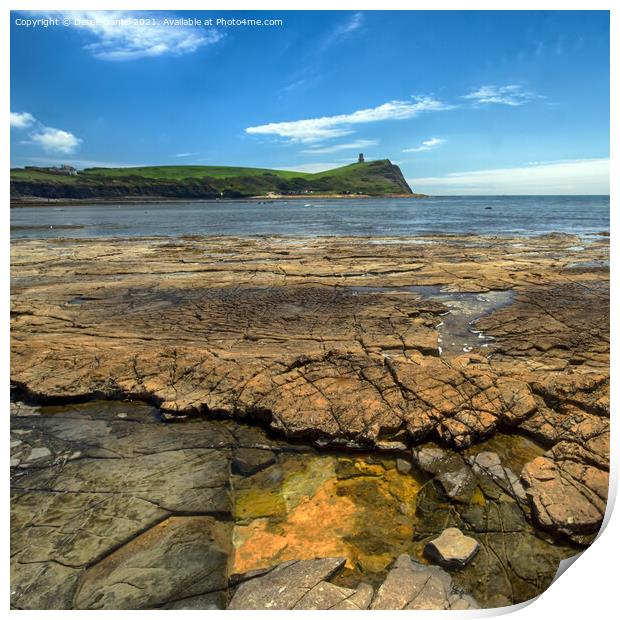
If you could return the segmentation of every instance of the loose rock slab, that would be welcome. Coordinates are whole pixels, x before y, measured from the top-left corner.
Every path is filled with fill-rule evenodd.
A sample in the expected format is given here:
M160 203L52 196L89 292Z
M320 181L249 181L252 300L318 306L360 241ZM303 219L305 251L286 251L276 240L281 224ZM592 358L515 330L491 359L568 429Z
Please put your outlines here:
M446 528L439 537L429 542L425 548L425 554L432 560L447 568L462 568L471 560L478 550L479 544L476 540L470 537L466 536L457 528Z
M372 602L371 609L407 610L458 609L477 609L480 605L470 596L459 592L453 583L449 574L439 567L423 565L404 553L397 560Z
M233 596L228 609L253 609L288 610L297 608L308 609L325 609L321 605L326 605L326 601L334 605L341 603L352 596L354 591L341 592L337 587L325 582L344 566L346 558L322 558L312 560L287 562L269 570L247 574Z
M541 456L526 465L522 473L522 479L531 502L534 517L542 528L562 533L578 540L585 535L592 535L597 532L605 512L608 483L608 473L592 466L569 461L559 464L547 456Z

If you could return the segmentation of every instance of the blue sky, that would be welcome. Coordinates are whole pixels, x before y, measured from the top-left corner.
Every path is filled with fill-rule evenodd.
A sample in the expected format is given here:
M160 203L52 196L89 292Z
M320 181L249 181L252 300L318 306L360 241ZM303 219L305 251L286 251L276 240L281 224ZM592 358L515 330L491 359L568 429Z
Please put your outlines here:
M399 165L414 190L436 194L609 193L609 20L607 12L347 12L64 12L11 13L11 165L70 163L82 168L94 165L198 164L240 165L316 171L353 162L362 150L368 159L388 158ZM282 26L217 26L215 19L282 19ZM126 23L128 17L159 20L156 25ZM177 18L201 19L202 25L177 25ZM57 25L25 24L47 18L58 20Z

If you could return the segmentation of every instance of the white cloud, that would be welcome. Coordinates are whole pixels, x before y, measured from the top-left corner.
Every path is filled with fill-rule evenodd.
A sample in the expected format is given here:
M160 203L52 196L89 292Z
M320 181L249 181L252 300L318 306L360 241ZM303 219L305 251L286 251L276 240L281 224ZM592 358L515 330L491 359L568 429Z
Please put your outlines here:
M440 138L430 138L430 139L423 141L421 145L413 148L403 149L403 152L420 152L427 151L431 150L440 145L445 143L447 140Z
M201 154L198 152L185 152L183 153L178 153L174 155L174 157L181 158L183 158L195 156Z
M10 112L10 126L19 129L27 128L28 127L35 123L35 119L33 115L27 112L20 113L14 112Z
M35 144L42 147L46 152L64 154L72 154L78 147L82 140L70 132L46 126L35 118L32 114L27 112L18 113L10 112L10 119L11 127L21 129L32 128L27 140L21 140L25 144Z
M592 159L570 160L542 163L518 167L493 169L465 172L454 172L441 176L406 179L414 191L438 195L550 195L573 194L609 194L609 159Z
M408 101L401 101L397 100L385 103L376 107L359 110L352 113L293 121L272 123L245 128L247 133L257 135L275 135L297 143L310 143L332 138L340 137L354 133L350 125L388 120L405 119L411 118L423 111L433 111L449 109L449 106L431 97L418 97Z
M82 141L73 134L63 130L50 127L44 127L30 134L30 141L40 146L47 152L53 152L61 154L70 154L74 152Z
M471 100L475 103L480 104L502 104L512 106L519 106L533 100L543 98L542 96L532 92L524 90L520 85L508 85L504 86L483 86L476 90L462 97L465 99Z
M327 154L347 150L356 150L361 149L378 144L378 140L358 140L358 141L349 143L337 144L325 147L306 149L302 150L301 153L308 154Z
M135 20L152 18L152 14L120 11L54 11L45 13L52 17L71 20L71 26L87 33L96 40L85 45L85 49L91 52L95 57L106 60L131 60L139 58L162 56L166 54L179 55L191 53L206 45L216 43L224 36L216 30L198 26L180 25L177 17L158 15L159 24L140 24Z

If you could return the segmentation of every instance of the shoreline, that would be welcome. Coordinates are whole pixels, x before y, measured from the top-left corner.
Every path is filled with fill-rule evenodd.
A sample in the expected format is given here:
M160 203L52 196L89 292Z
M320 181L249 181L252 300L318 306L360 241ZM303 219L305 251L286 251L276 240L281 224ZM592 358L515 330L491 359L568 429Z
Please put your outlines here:
M194 203L199 204L253 202L276 202L292 200L330 199L334 200L347 199L392 199L396 198L419 199L433 198L433 196L415 193L413 194L384 194L380 195L356 194L339 195L331 194L305 194L285 195L275 194L252 196L240 198L211 198L207 199L195 198L182 199L178 198L154 197L125 197L115 198L69 199L65 198L51 199L31 197L27 198L20 198L10 197L10 208L57 206L83 206L105 204L118 204L137 205L157 203L174 204Z

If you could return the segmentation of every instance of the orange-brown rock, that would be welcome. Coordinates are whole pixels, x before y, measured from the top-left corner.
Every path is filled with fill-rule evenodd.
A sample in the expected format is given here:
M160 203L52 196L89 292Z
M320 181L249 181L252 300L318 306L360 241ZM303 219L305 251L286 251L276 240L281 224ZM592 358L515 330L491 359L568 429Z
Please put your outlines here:
M12 244L12 382L33 396L50 400L133 397L149 400L171 415L211 413L261 421L285 436L371 446L387 440L409 443L432 438L461 449L501 428L518 428L548 442L550 468L564 472L572 462L599 472L579 478L593 494L603 488L608 466L608 269L587 265L608 258L608 239L601 236L581 251L575 267L574 236L561 235L522 239L483 238L462 236L406 239L360 239L206 238L55 241L17 241ZM468 294L482 296L489 290L513 291L513 301L474 324L484 337L469 334L463 347L455 326L441 316L453 305L440 291L450 291L466 306ZM548 484L531 471L527 487L534 509ZM585 519L583 528L595 531L601 519ZM534 510L534 516L546 526L544 511Z

